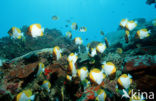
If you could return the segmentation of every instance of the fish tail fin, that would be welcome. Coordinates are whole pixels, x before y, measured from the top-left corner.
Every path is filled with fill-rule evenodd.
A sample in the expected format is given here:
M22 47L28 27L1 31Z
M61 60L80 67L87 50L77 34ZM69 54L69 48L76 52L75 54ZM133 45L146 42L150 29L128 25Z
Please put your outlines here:
M138 24L138 21L133 21L137 24Z
M128 74L128 77L131 78L132 78L132 75Z
M151 33L151 30L148 30L148 33Z
M103 61L102 64L106 64L106 61Z
M43 31L41 32L44 32L44 28L40 29Z
M33 95L28 98L33 101L34 101L35 97L35 95Z

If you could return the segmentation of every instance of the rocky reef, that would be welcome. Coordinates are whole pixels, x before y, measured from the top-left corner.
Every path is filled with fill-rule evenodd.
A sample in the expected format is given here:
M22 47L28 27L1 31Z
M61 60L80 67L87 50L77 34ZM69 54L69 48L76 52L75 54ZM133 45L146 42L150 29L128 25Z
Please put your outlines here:
M76 51L76 46L75 46L73 41L69 40L65 37L63 37L61 32L59 30L53 29L45 29L45 33L43 37L33 38L25 34L26 37L25 40L23 40L13 39L9 37L4 37L0 39L0 46L1 48L0 53L0 57L2 57L6 59L12 59L18 57L27 53L31 51L37 50L45 48L50 48L56 46L60 46L60 47L65 49L69 49L70 46L71 51ZM23 26L21 30L21 31L25 33L27 32L27 28L28 28L27 26ZM60 40L62 41L59 41Z
M152 5L150 4L155 4L156 2L155 0L146 0L146 4Z
M78 52L78 46L74 44L73 40L67 38L62 35L61 32L55 29L46 29L43 37L36 38L32 38L27 35L25 40L14 40L8 37L1 38L0 41L0 96L0 101L16 101L16 97L18 93L26 89L31 89L35 97L35 101L83 101L94 101L97 96L96 92L100 89L104 89L107 95L106 100L108 101L121 100L122 95L117 89L116 86L118 83L118 79L121 74L128 73L132 75L133 79L132 86L131 84L130 89L138 89L142 91L150 92L151 91L155 92L154 88L156 85L156 48L156 26L152 25L152 22L146 22L146 20L142 18L134 19L138 21L138 26L134 30L130 32L131 36L129 43L125 43L124 36L124 30L120 28L115 32L109 33L104 37L108 37L109 46L103 54L98 55L94 57L89 57L85 49L85 46L80 46L82 51ZM95 67L100 69L102 61L108 61L114 63L116 67L116 73L114 79L106 78L101 85L92 85L85 88L85 91L79 77L74 77L71 81L66 78L69 71L68 68L68 63L67 59L68 55L73 52L77 52L78 54L77 68L84 66L88 67L88 71ZM135 35L137 30L142 28L146 28L151 30L151 35L147 39L141 40L135 39ZM52 52L54 46L58 46L63 49L62 58L56 61ZM51 85L50 92L48 92L42 88L42 82L46 80L50 81ZM36 75L39 69L38 63L43 63L45 66L45 72L40 75L39 77ZM92 42L89 46L94 48L99 42ZM27 26L22 27L22 31L26 33ZM122 100L126 101L129 99L123 98ZM117 48L121 48L120 50Z

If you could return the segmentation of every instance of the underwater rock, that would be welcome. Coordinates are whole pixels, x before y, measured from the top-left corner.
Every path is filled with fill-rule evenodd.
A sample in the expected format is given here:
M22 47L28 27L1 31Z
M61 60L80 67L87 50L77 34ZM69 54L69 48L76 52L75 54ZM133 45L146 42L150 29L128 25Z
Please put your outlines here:
M12 98L11 94L7 93L2 96L0 96L0 100L3 101L12 101Z
M1 59L0 60L0 68L3 64L3 63Z
M110 62L114 63L117 67L121 67L123 62L123 58L120 54L111 52L110 52L103 57L102 58L103 61Z
M137 21L138 26L139 25L143 25L142 24L146 23L146 19L144 18L136 18L132 20Z
M87 53L81 53L79 56L80 60L79 63L84 64L85 64L85 61L88 61L89 57Z
M144 56L139 56L127 57L125 60L125 64L124 71L129 73L133 76L134 80L136 83L137 89L139 89L143 91L147 91L149 92L154 91L155 93L155 89L153 89L156 85L156 81L155 83L156 78L155 73L156 75L156 56L146 55L142 55ZM150 81L150 85L149 83Z
M124 61L125 61L125 65L124 70L126 72L132 72L137 71L142 69L146 69L149 68L147 69L154 67L156 67L156 56L144 55L142 56L136 56L130 57L126 57Z
M0 39L0 46L1 48L0 53L0 57L2 57L8 59L12 59L23 55L28 53L29 52L42 49L46 48L50 48L56 46L60 46L60 48L68 49L70 51L68 52L77 50L76 47L76 46L72 40L65 38L59 30L53 29L47 29L46 27L44 34L45 32L44 36L36 38L32 38L32 37L26 35L26 31L27 27L25 26L24 25L22 29L23 31L24 33L25 31L25 39L23 40L18 40L12 39L9 37L4 37Z
M150 4L156 3L156 1L154 0L147 0L146 3L147 4L152 5Z
M113 46L118 43L123 42L124 42L124 37L123 36L125 35L125 31L123 30L118 30L118 31L107 33L109 34L106 34L107 39L109 43L109 46ZM114 46L114 48L115 48L115 47Z
M46 48L44 49L38 50L30 52L22 56L15 58L10 61L10 63L13 62L19 62L19 61L31 59L32 62L33 59L32 58L40 57L42 56L40 55L45 56L45 54L53 55L52 54L52 52L53 48Z
M3 66L3 62L4 63L9 60L7 59L5 59L0 57L0 67Z

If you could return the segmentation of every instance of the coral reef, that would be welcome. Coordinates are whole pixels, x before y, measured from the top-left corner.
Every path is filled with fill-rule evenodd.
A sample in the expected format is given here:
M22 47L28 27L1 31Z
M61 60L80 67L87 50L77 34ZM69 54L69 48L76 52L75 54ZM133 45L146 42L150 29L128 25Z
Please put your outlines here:
M58 30L54 29L45 29L45 33L44 37L32 38L27 35L25 40L14 40L8 37L0 38L0 45L1 48L0 53L0 100L9 101L15 101L17 94L26 89L31 89L35 97L35 101L89 101L97 99L99 89L103 89L107 95L106 100L108 101L121 100L122 94L122 90L118 84L117 79L123 74L131 74L133 81L131 81L130 89L135 89L135 90L139 89L142 91L155 91L154 88L156 85L155 81L156 79L156 55L156 49L155 45L156 41L155 39L156 35L156 27L150 22L146 22L146 20L142 18L137 18L138 26L132 31L130 31L130 40L127 44L124 39L125 30L120 28L116 32L110 33L104 37L107 37L109 45L103 53L97 54L93 57L88 56L88 54L85 50L85 46L81 45L81 51L79 52L78 46L74 44L74 41L63 36ZM98 68L100 72L102 65L104 61L108 62L112 62L116 68L116 72L113 78L107 76L99 85L91 81L87 75L86 81L81 81L80 77L74 76L70 78L71 74L69 71L69 67L70 63L67 59L69 54L78 52L78 57L77 62L73 64L77 70L84 66L87 68L88 72L94 68ZM143 40L136 39L135 36L137 30L142 28L146 28L151 30L150 37L148 37ZM58 60L55 59L55 56L53 56L53 46L58 46L62 49L61 52L62 57ZM44 80L48 80L51 84L51 87L49 87L49 91L45 90L42 84ZM87 45L90 48L95 48L100 42L94 41ZM22 32L27 33L27 26L23 26ZM43 68L38 65L41 63L44 65ZM128 101L130 99L123 98L124 101ZM45 69L43 71L39 69ZM68 74L69 78L66 78Z

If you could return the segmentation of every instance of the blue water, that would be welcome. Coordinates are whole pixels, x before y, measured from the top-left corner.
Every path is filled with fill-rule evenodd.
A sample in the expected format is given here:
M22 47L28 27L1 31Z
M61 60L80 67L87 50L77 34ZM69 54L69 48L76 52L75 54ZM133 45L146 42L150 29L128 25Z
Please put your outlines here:
M121 19L126 18L130 19L139 18L146 18L146 20L150 20L154 18L156 18L156 9L152 6L145 4L146 0L3 0L0 4L0 37L9 35L7 33L9 29L13 26L16 26L20 28L24 25L28 25L35 23L39 23L45 28L53 28L60 29L63 34L67 31L71 30L70 27L66 28L64 27L67 23L66 20L71 20L71 22L77 22L79 26L86 26L88 30L86 33L81 33L77 31L72 33L74 37L79 36L84 40L87 38L90 39L87 41L98 40L102 40L102 38L100 34L100 30L102 30L106 33L114 31L118 28L119 23ZM59 21L52 21L51 16L55 15L59 17ZM64 28L62 30L61 27L63 27ZM86 40L85 43L87 42Z

